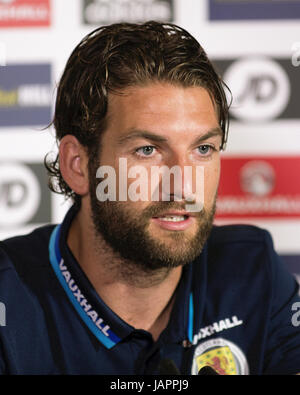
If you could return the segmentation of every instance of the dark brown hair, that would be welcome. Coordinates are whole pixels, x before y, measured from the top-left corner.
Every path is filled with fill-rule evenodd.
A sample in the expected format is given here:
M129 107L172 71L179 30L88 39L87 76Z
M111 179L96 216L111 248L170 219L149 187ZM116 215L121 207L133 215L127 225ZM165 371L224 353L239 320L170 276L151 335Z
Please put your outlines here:
M74 49L67 63L58 87L53 123L56 130L56 137L58 142L67 134L74 135L87 151L90 161L95 159L99 150L101 133L105 130L108 98L108 93L117 93L127 87L135 85L144 85L153 81L161 81L183 86L200 86L206 88L215 103L218 112L220 126L223 131L222 149L227 141L228 125L229 121L228 112L229 107L224 90L226 86L214 69L205 52L197 40L185 30L173 24L165 24L151 21L143 24L120 23L98 28L86 36ZM76 195L63 179L59 169L59 159L58 154L52 162L46 155L45 164L49 174L49 185L52 191L64 194L68 197L72 197L76 203L80 203L80 196Z

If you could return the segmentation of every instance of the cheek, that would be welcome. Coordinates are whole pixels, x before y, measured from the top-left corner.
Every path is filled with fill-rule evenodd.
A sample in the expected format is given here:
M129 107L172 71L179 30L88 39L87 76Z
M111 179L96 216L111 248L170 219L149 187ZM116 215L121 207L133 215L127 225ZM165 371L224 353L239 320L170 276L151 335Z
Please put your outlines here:
M220 173L220 162L219 160L211 166L209 166L205 168L204 177L204 185L205 191L204 189L205 200L210 202L215 195L217 191L219 183Z
M151 193L152 189L151 184L151 170L149 166L133 164L126 158L119 158L115 164L116 172L116 191L117 197L119 197L121 201L126 201L132 204L143 206L147 206L147 202L151 202Z

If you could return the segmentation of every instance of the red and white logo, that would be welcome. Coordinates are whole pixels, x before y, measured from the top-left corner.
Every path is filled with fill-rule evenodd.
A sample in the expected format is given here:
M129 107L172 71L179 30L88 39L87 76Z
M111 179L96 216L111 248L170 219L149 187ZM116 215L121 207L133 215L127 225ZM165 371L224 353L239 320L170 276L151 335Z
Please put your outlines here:
M300 217L300 157L292 157L262 157L222 158L222 169L217 206L217 218L237 218L248 217L283 218Z
M241 169L240 174L240 179L241 189L246 193L248 193L254 196L261 197L269 195L273 191L275 184L276 176L273 168L268 162L264 161L255 160L246 163Z
M7 27L31 27L50 26L50 0L0 0L0 28Z

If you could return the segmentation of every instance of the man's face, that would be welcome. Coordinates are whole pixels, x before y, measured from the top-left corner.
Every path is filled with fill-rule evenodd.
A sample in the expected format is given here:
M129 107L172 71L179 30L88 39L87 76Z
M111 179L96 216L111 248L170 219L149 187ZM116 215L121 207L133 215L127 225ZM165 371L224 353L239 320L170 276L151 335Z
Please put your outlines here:
M168 84L153 83L142 87L131 87L124 90L122 95L110 95L108 109L108 126L101 139L100 163L90 163L90 193L92 217L95 230L121 257L142 266L146 271L166 267L175 267L188 263L199 255L210 232L213 220L220 169L219 149L222 141L222 133L220 129L215 108L207 91L200 87L191 87L185 88ZM109 166L115 170L116 178L116 201L98 201L96 194L97 186L103 179L96 178L96 170L100 166ZM176 185L175 178L171 178L168 201L162 201L166 198L161 176L156 186L150 176L155 166L166 166L170 169L175 166L182 170L181 186ZM120 184L124 185L126 175L133 166L140 166L145 170L134 178L127 178L127 189L134 187L138 177L142 174L137 192L147 191L147 198L142 201L132 201L127 195L127 200L119 202ZM187 212L187 200L197 189L196 169L199 165L204 171L204 183L200 185L204 200L203 210L196 212ZM153 190L159 190L159 201L153 200ZM120 167L120 157L127 165L126 169ZM181 200L175 202L175 197L181 191ZM185 173L184 167L189 168L191 172Z

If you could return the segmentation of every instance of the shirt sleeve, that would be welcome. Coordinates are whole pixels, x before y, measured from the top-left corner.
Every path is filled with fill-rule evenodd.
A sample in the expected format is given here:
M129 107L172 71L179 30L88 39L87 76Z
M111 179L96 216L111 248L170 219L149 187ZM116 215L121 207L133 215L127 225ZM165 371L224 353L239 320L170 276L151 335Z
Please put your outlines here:
M269 234L266 231L266 240L270 262L272 287L272 299L267 334L263 374L276 375L295 374L300 372L300 305L299 286L294 276L289 272L284 264L274 250L272 240Z

